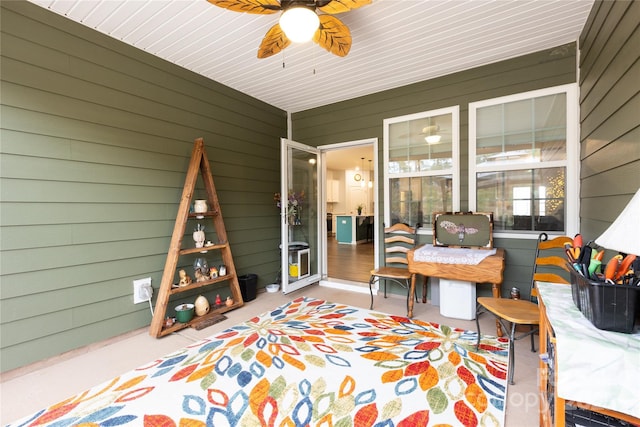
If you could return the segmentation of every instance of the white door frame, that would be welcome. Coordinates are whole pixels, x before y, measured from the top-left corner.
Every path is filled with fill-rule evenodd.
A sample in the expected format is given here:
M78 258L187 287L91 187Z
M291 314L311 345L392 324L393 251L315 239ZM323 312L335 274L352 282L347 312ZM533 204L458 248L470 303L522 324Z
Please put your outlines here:
M289 267L288 263L289 251L289 245L303 242L291 242L290 231L287 214L287 199L290 177L290 164L289 154L291 149L307 152L316 156L316 160L321 163L316 167L323 169L322 162L319 149L309 146L281 137L281 179L280 188L281 200L281 276L282 292L286 294L318 282L321 277L322 263L321 254L326 252L322 238L322 230L326 228L326 212L322 213L321 208L323 200L324 182L316 178L319 189L319 195L316 201L317 222L318 226L309 229L309 233L316 233L315 238L311 240L317 242L317 247L307 249L307 256L309 256L309 250L315 251L316 255L310 259L315 259L315 265L310 265L310 271L307 277L302 277L292 282L289 277Z
M326 183L327 181L326 152L370 144L373 148L373 168L374 176L378 175L376 172L378 168L378 138L369 138L366 139L350 141L320 146L316 147L320 150L321 164L321 182ZM327 245L323 245L321 268L321 275L320 286L323 286L363 293L369 293L369 289L347 280L329 280L328 275L328 268ZM379 227L378 202L378 197L379 179L373 179L373 205L374 227L373 231L374 253L374 268L378 268L379 264L379 247L377 241L377 231ZM327 211L326 206L327 195L326 192L326 186L324 184L321 195L322 199L321 208L321 218L326 218ZM327 233L326 220L323 223L323 235L326 240ZM377 286L374 290L374 294L377 293Z

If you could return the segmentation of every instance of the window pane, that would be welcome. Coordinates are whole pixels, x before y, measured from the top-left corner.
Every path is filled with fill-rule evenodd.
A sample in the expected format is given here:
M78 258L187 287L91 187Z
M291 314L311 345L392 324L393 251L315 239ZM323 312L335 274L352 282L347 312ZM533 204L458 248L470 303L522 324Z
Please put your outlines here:
M390 201L391 225L398 223L404 223L414 226L418 223L427 228L432 227L432 212L452 212L452 176L440 176L435 177L394 178L389 180L391 200Z
M551 231L563 231L565 227L565 168L547 168L515 171L477 173L477 209L481 212L494 212L494 230Z
M566 160L566 122L567 118L566 107L566 93L559 94L541 97L535 99L535 118L536 140L541 151L542 161Z
M395 123L389 125L389 144L388 148L389 156L388 172L392 174L397 173L408 173L448 169L452 167L452 114L445 114L437 116L426 117Z
M476 164L495 164L535 162L558 160L566 160L566 93L556 94L479 108L477 112L476 139Z

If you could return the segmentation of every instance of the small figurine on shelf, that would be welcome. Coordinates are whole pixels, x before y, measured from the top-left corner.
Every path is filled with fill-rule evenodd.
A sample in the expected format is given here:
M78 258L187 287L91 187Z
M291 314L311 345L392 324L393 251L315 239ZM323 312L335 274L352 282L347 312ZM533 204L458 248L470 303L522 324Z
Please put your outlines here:
M182 286L186 286L190 284L191 284L192 280L191 277L189 277L184 269L180 269L182 270L179 270L179 278L180 276L179 285Z
M198 223L193 233L193 238L195 243L195 247L197 248L201 248L204 246L205 238L205 231L204 233L205 228L204 226Z
M219 273L218 274L218 270L214 265L212 268L211 266L209 273L209 277L212 279L217 278Z
M209 280L209 278L199 270L195 270L195 274L196 282L204 282L208 280Z
M231 307L232 306L234 302L232 298L230 297L232 296L228 296L226 299L225 303L227 307Z
M225 265L221 265L219 268L219 276L225 276L227 274L226 267Z
M221 298L219 294L217 294L216 297L215 302L216 306L218 306L222 305L222 303Z
M203 213L207 212L208 208L207 204L207 200L200 199L194 201L193 211L196 213ZM197 218L200 219L205 217L202 215L198 215Z
M207 260L200 257L195 259L194 264L194 269L196 280L196 282L201 282L209 280L209 268Z
M210 309L210 306L208 300L203 295L199 295L196 299L194 303L195 307L195 311L198 316L202 316L208 313Z
M193 263L194 270L199 270L204 276L208 275L209 271L208 260L207 262L206 258L199 257L194 260L194 265Z

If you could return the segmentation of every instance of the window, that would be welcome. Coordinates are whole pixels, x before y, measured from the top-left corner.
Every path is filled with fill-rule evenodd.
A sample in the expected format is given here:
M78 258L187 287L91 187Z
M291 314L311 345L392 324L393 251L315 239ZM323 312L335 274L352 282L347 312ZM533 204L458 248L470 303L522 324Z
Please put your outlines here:
M577 90L575 84L571 84L473 103L469 103L469 204L471 210L494 213L494 228L495 232L537 234L541 231L555 231L570 235L578 229L578 175L578 137Z
M459 106L413 114L384 120L384 173L385 225L404 223L414 226L419 223L429 229L432 221L432 212L449 212L459 209Z

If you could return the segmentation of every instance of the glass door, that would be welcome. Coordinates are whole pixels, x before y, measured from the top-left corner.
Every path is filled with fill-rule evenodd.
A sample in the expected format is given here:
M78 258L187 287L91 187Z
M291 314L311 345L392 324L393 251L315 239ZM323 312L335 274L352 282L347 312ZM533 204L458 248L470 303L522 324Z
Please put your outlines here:
M281 220L281 256L282 290L285 294L320 281L320 263L323 241L320 237L322 232L321 209L321 193L319 176L320 164L320 151L314 147L307 146L287 139L281 139L281 181L280 198Z

